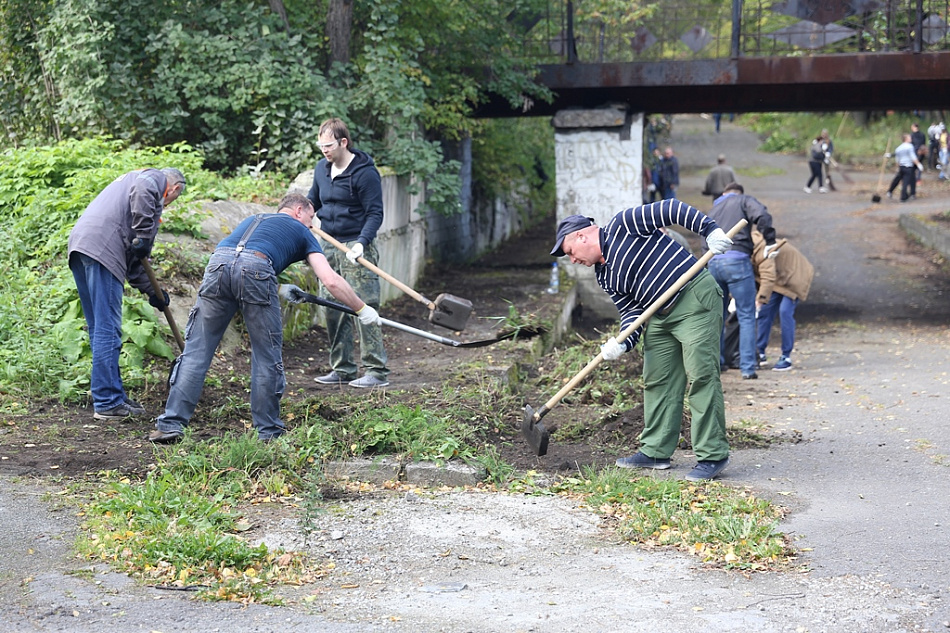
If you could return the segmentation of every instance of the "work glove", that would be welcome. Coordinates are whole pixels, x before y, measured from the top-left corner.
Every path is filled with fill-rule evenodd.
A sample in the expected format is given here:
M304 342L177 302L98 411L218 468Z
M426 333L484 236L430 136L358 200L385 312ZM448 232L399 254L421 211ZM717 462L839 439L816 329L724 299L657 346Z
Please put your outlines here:
M615 360L621 356L626 350L623 344L619 343L615 337L610 337L601 347L601 354L605 360L610 361Z
M356 242L349 250L346 254L346 258L354 265L358 264L357 259L362 256L364 252L364 245L360 242Z
M130 242L130 249L133 255L137 259L143 259L149 256L152 248L152 239L136 237Z
M305 302L305 294L298 286L291 284L280 284L278 288L278 294L280 298L291 304L299 304Z
M765 246L764 251L764 255L766 259L774 259L778 256L779 252L779 248L774 244Z
M366 303L364 306L356 313L361 324L366 325L380 324L380 317L377 311Z
M707 246L709 250L716 254L721 254L728 251L733 242L725 233L721 228L717 228L706 237L707 242Z
M891 158L892 154L889 152L888 152L883 155L886 158Z
M148 294L149 304L153 307L159 310L163 310L170 304L170 299L166 290L162 290L163 297L160 298L157 294L153 292Z

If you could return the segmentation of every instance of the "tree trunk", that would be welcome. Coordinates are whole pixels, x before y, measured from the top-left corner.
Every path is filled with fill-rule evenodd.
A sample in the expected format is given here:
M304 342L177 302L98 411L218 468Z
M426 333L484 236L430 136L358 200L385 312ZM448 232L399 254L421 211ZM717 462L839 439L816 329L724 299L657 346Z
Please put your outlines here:
M290 27L285 7L282 0L269 0L269 5L272 11L278 14L283 22L286 30L289 35L290 31Z
M328 10L326 32L330 47L330 55L329 64L336 62L347 64L350 59L350 42L353 7L353 0L330 0Z

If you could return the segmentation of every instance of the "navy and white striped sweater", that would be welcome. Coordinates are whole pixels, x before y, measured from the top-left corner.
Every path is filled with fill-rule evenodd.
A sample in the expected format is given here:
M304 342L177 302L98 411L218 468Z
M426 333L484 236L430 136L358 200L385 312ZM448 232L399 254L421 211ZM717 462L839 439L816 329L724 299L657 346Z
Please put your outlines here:
M719 226L695 207L675 199L668 199L619 212L600 232L601 249L606 263L594 265L597 282L610 296L620 312L622 329L626 329L697 261L693 255L659 229L675 224L706 237ZM642 326L623 342L628 351L635 346L642 332ZM661 310L671 306L679 296L678 292Z

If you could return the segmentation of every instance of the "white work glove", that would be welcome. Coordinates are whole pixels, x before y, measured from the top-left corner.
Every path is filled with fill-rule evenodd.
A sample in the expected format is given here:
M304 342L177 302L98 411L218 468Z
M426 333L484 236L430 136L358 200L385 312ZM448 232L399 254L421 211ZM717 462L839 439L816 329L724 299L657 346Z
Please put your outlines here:
M774 244L765 246L764 251L764 255L766 259L774 259L778 256L779 252L779 248Z
M278 296L290 304L299 304L305 301L305 294L298 286L291 284L280 284L278 288Z
M377 311L366 303L357 313L356 313L361 324L366 325L380 324L380 317Z
M358 264L357 258L362 257L364 250L364 245L360 242L356 242L348 251L346 254L346 258L354 265Z
M892 154L889 152L888 152L883 155L886 158L891 158Z
M725 233L721 228L717 228L706 238L707 242L707 246L709 250L716 254L722 254L728 251L733 242Z
M626 350L623 344L619 343L615 337L610 337L601 347L601 353L604 359L605 360L610 361L615 360L621 356Z

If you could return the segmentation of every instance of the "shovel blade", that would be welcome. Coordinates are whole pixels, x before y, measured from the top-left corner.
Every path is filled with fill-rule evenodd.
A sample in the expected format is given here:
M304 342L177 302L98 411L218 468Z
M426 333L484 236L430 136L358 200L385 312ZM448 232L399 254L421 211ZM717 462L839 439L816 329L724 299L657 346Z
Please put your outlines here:
M471 301L446 293L441 293L434 302L435 309L430 311L429 322L451 330L458 331L464 330L473 307Z
M534 452L538 456L544 456L548 448L550 433L547 428L543 425L533 409L530 405L525 405L524 410L524 415L521 430L523 436Z

